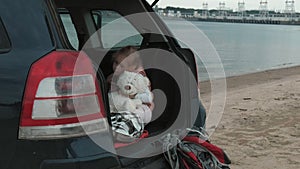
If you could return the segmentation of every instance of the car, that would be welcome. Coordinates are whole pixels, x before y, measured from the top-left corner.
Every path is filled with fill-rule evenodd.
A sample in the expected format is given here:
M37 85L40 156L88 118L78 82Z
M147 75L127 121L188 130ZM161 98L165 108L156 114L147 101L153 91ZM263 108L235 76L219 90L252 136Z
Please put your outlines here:
M133 145L117 148L114 143L110 125L109 105L107 97L107 86L105 78L112 72L111 58L112 54L122 47L129 45L135 46L142 51L149 51L154 59L149 58L149 65L157 65L161 63L167 67L173 67L169 61L172 58L180 60L183 64L174 65L178 74L179 81L168 73L158 67L146 68L153 90L159 90L163 92L166 99L163 111L154 115L155 119L146 126L150 136L158 136L170 130L174 124L181 125L191 125L192 117L180 115L181 111L188 112L195 107L199 106L197 86L190 81L197 81L197 71L194 53L190 49L181 47L164 22L153 10L151 5L146 0L128 0L124 1L110 0L33 0L29 1L21 0L0 0L0 124L1 138L0 169L54 169L133 168L165 168L162 154L141 158L125 157L118 154L119 150L128 148ZM92 138L102 138L105 142L105 148L96 143ZM151 52L152 50L167 53L163 56ZM115 26L111 27L107 26L114 21ZM91 37L97 37L95 43L90 42L96 39ZM188 76L190 71L193 76ZM158 102L155 107L160 107ZM73 112L80 112L79 115ZM107 147L113 151L108 151Z

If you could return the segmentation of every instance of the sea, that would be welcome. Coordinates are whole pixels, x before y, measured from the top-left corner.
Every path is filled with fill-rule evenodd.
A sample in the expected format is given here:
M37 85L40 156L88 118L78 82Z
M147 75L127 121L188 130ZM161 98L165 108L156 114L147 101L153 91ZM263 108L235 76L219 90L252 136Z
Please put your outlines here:
M217 64L221 63L225 73L225 77L234 76L268 70L289 67L300 65L300 26L282 25L254 24L234 23L212 22L190 21L187 25L187 21L173 20L165 20L167 25L172 32L182 32L186 38L184 39L189 39L193 43L199 43L197 39L197 34L189 33L189 27L193 26L201 31L207 38L215 49L221 61ZM209 69L210 66L215 66L217 63L210 62L204 65L200 60L198 63L198 70L204 72ZM200 73L200 80L204 81L209 79L208 73ZM210 56L201 56L203 58Z

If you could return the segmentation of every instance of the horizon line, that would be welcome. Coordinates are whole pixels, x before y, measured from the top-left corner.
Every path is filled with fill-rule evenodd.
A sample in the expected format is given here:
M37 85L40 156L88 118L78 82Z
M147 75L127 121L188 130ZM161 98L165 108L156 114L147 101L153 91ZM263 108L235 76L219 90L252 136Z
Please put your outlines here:
M178 8L188 9L199 10L205 10L202 8L198 8L186 7L170 6L168 5L164 7L159 7L158 5L158 8L165 8L169 7ZM268 9L268 11L277 11L281 12L286 10L284 9ZM254 12L254 10L258 11L261 9L257 8L259 9L246 9L245 7L245 11L249 11L253 10ZM238 11L237 9L227 8L226 10ZM210 8L207 10L219 10L218 7L216 8ZM296 10L295 9L295 13L300 13L300 11Z

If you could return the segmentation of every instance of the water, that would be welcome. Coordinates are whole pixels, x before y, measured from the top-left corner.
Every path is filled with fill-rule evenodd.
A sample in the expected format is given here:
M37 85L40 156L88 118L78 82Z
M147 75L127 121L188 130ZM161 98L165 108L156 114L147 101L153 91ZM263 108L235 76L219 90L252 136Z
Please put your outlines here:
M195 21L191 23L204 32L216 49L221 59L225 71L226 77L250 73L266 70L300 65L300 26L276 25L244 24L233 23L201 22ZM185 32L186 36L190 36L192 40L194 35L192 35L185 31L187 28L183 21L167 20L166 22L170 29L174 31L180 31ZM200 79L207 80L207 75L203 75ZM201 69L204 65L198 65ZM212 64L207 66L213 66L214 63L210 63Z

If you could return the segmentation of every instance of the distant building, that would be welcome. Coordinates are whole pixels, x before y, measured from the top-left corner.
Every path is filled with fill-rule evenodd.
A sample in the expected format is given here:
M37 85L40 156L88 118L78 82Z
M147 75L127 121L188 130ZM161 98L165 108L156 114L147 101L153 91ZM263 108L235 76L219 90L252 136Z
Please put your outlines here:
M181 11L177 11L176 13L176 17L181 17L182 15L181 16Z
M169 10L168 9L167 16L171 17L175 17L175 13L174 10Z
M200 17L199 13L197 12L199 11L194 11L194 12L193 16L196 17Z
M166 15L163 9L158 9L160 10L157 10L158 15L163 16L165 16Z

